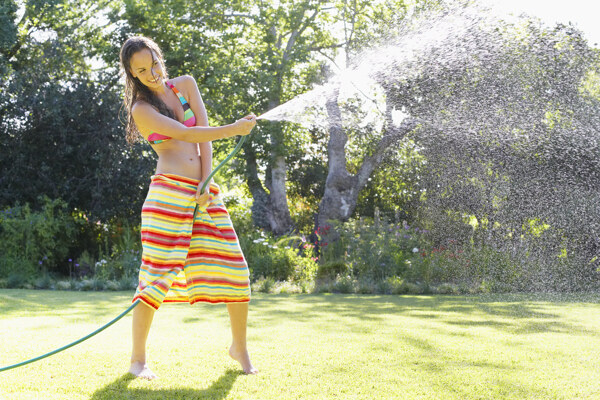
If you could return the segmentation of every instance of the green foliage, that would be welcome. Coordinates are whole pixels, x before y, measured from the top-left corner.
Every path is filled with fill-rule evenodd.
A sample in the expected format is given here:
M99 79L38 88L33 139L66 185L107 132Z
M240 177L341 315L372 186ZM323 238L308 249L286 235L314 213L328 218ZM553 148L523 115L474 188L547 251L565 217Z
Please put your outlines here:
M363 216L375 217L374 213L376 209L380 209L380 214L389 220L395 219L402 220L409 220L415 217L421 204L421 198L423 191L419 184L419 177L422 173L426 162L422 154L420 154L414 141L406 139L389 149L381 164L373 173L367 184L361 191L357 199L357 203L354 213L354 219ZM364 144L361 149L370 147Z
M349 267L344 261L336 260L333 261L325 262L319 265L317 274L316 279L335 279L339 275L346 275L349 271Z
M376 222L367 218L362 218L358 220L352 219L344 223L333 222L330 228L324 227L316 233L319 239L321 257L320 262L327 272L327 263L348 265L350 273L353 277L378 281L395 276L403 276L407 269L407 261L413 260L415 250L420 248L423 232L406 224L389 223L385 218Z
M102 256L99 260L94 263L95 267L95 276L100 279L108 281L118 281L122 279L127 280L131 280L137 277L141 262L141 245L139 227L135 228L130 227L128 224L116 227L115 238L110 253Z
M255 230L239 236L240 245L249 266L252 280L256 280L260 278L271 278L278 281L292 280L293 281L312 281L316 275L317 269L316 258L312 257L312 250L308 254L302 255L298 245L301 241L301 237L295 236L285 237L281 237L276 240L270 235L261 230Z
M13 207L4 209L0 216L0 276L4 277L17 275L25 279L37 275L41 272L47 273L58 269L59 265L65 263L69 250L75 242L78 225L83 222L75 216L71 215L65 202L59 199L54 200L44 197L40 199L41 205L41 211L33 211L28 204Z
M39 195L63 199L71 209L76 208L97 219L107 219L118 216L139 222L139 210L144 197L143 192L153 164L153 157L139 146L129 147L126 143L122 124L119 119L121 89L113 69L90 70L90 60L106 47L102 38L104 26L98 23L99 12L107 6L107 1L76 0L19 1L22 15L16 19L17 2L4 1L0 8L5 11L0 42L0 82L4 89L0 91L0 124L5 134L0 142L0 168L3 172L0 208L16 206L16 202L34 204Z
M3 189L0 195L0 206L13 206L16 199L32 204L41 193L53 198L62 198L72 208L78 208L96 219L108 219L117 216L137 222L154 158L147 152L143 152L140 145L131 148L126 144L122 128L118 120L119 100L115 91L104 85L85 80L77 80L67 86L51 81L37 87L12 87L16 103L3 116L8 132L1 144L0 167L4 172ZM19 124L13 122L26 117L25 123ZM45 104L45 107L32 107L32 104Z

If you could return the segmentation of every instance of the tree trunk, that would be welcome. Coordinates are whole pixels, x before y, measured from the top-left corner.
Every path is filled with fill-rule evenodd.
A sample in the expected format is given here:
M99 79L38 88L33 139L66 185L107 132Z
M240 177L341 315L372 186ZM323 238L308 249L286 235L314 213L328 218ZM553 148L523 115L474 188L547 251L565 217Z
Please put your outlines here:
M402 138L416 126L416 121L406 121L396 128L391 122L391 118L386 118L387 122L384 136L377 145L373 156L366 157L355 176L351 174L346 170L346 162L345 145L348 139L342 124L341 114L337 100L339 95L339 87L327 101L326 108L330 124L329 129L330 137L328 145L328 174L325 185L325 192L320 204L315 229L326 226L329 219L341 221L347 221L355 210L359 192L363 189L373 171L382 161L386 150Z
M247 178L247 183L253 199L253 203L251 209L252 218L254 225L260 228L269 230L270 228L268 214L270 207L268 195L259 179L257 167L256 156L252 147L251 143L244 143L244 152L246 163Z
M287 202L286 177L286 162L285 157L280 148L284 144L280 138L281 132L277 131L271 133L271 138L272 148L271 159L266 170L266 175L264 185L259 181L256 157L250 145L245 146L246 159L247 165L247 182L253 198L253 205L251 209L253 222L256 226L272 232L278 236L292 231L294 227ZM277 106L277 102L273 101L270 108ZM268 194L264 187L268 189Z
M291 218L287 202L286 175L287 170L284 150L284 145L282 137L283 133L279 126L271 135L272 148L270 168L266 173L270 173L270 193L269 197L271 208L270 206L269 220L271 227L271 231L276 235L280 235L293 231L293 222ZM270 108L277 106L279 102L272 103Z

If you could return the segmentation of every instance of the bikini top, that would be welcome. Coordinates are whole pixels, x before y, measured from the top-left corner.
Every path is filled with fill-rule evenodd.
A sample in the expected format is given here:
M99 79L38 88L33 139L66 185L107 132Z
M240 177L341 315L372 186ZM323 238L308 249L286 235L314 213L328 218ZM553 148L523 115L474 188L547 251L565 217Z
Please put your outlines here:
M173 84L169 81L167 81L167 85L173 90L178 97L182 105L184 112L184 125L188 127L195 126L196 122L196 118L188 102ZM160 134L161 133L151 132L148 138L149 143L154 144L162 143L172 138L171 137Z

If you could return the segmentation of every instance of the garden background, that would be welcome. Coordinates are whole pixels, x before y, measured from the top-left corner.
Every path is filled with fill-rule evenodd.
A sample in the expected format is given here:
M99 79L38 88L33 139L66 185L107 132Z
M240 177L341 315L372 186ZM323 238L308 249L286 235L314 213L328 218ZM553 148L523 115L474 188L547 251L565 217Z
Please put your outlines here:
M284 122L260 122L238 156L216 175L251 271L252 290L270 292L413 293L471 293L517 291L586 291L599 289L599 207L598 108L600 97L599 54L572 25L545 26L529 17L517 22L498 25L490 59L474 56L457 66L424 56L411 76L390 76L378 82L387 107L376 119L366 119L367 108L358 101L339 102L325 120L332 120L337 109L346 122L325 129ZM119 46L134 33L152 37L163 49L169 76L190 75L196 79L207 108L211 126L230 123L251 111L259 115L325 82L340 68L356 65L366 52L402 38L402 28L425 13L444 12L448 5L441 1L317 1L87 0L2 1L0 5L0 288L99 290L134 290L140 261L140 211L155 164L155 155L147 143L126 144L121 80L118 68ZM213 141L214 167L233 149L237 139ZM531 133L553 140L530 142L492 140L497 136ZM400 108L418 122L398 128L391 121L391 110ZM460 141L465 119L479 135L479 140ZM494 97L494 82L501 78L511 95ZM418 120L439 120L441 115L448 122L442 132ZM487 114L474 106L491 99Z

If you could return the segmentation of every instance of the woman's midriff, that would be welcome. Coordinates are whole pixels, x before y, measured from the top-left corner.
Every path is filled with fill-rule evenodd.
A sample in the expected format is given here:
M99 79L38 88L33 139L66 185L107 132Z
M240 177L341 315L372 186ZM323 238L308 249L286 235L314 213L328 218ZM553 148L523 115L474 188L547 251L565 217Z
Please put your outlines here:
M194 179L201 180L202 176L201 165L201 158L198 156L196 144L177 141L171 139L169 144L155 150L159 156L155 174L174 174L187 177Z

